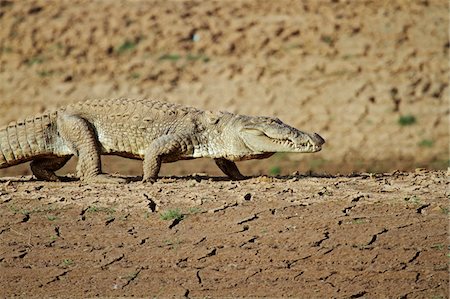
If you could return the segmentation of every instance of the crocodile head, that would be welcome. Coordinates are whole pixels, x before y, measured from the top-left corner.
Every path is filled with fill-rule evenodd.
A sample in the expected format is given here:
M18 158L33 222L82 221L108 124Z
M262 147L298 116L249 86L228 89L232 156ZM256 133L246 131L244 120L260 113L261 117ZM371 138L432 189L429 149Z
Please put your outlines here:
M325 141L321 136L316 133L305 133L284 123L277 118L263 117L244 117L235 122L235 128L246 147L255 153L293 152L304 153L310 153L320 151Z

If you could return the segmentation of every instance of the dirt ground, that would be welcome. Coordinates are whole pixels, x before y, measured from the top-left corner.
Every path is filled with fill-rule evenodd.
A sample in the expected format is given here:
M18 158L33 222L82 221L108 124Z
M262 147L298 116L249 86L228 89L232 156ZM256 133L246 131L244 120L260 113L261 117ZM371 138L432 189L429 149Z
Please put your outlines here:
M309 298L448 298L449 275L448 218L448 181L444 172L423 170L414 173L364 174L349 176L321 176L257 177L236 183L220 177L166 177L149 187L135 181L125 185L86 185L79 183L47 183L32 181L28 178L2 178L0 182L0 235L1 297L92 297L96 296L179 297L278 297L287 296Z
M127 185L86 185L80 182L52 183L34 181L26 164L0 170L0 297L208 297L389 298L449 298L449 171L449 27L448 0L347 1L343 0L266 1L246 0L235 1L55 0L0 0L0 127L12 121L72 102L91 98L155 97L208 110L224 110L242 114L275 116L298 129L321 134L327 141L321 152L307 155L277 154L266 160L237 163L249 180L234 182L224 178L213 162L203 159L162 165L162 179L153 185L140 184L141 162L111 157L103 159L104 171L131 178ZM74 173L75 158L60 173Z

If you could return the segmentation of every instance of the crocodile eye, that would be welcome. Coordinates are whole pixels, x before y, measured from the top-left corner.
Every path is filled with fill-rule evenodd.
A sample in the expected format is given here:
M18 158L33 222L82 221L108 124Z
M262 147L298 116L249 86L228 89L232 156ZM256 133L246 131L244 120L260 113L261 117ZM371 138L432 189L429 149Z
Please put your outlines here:
M280 124L282 123L280 119L278 118L270 118L269 123L272 124Z

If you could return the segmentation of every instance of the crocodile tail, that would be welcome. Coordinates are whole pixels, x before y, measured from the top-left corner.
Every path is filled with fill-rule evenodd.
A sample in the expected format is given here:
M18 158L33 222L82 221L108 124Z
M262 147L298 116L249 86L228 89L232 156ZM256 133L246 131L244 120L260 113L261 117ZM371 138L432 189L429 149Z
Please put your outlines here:
M56 126L57 112L44 114L36 117L9 123L10 124L0 129L0 168L3 168L29 161L35 157L50 154L53 152L56 133Z

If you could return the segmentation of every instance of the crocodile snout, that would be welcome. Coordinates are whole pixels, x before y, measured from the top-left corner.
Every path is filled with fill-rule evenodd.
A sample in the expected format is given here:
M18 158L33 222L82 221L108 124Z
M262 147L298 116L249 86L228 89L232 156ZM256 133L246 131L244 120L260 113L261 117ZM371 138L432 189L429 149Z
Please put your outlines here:
M315 133L313 133L311 137L316 146L322 146L325 142L325 141L319 134Z

